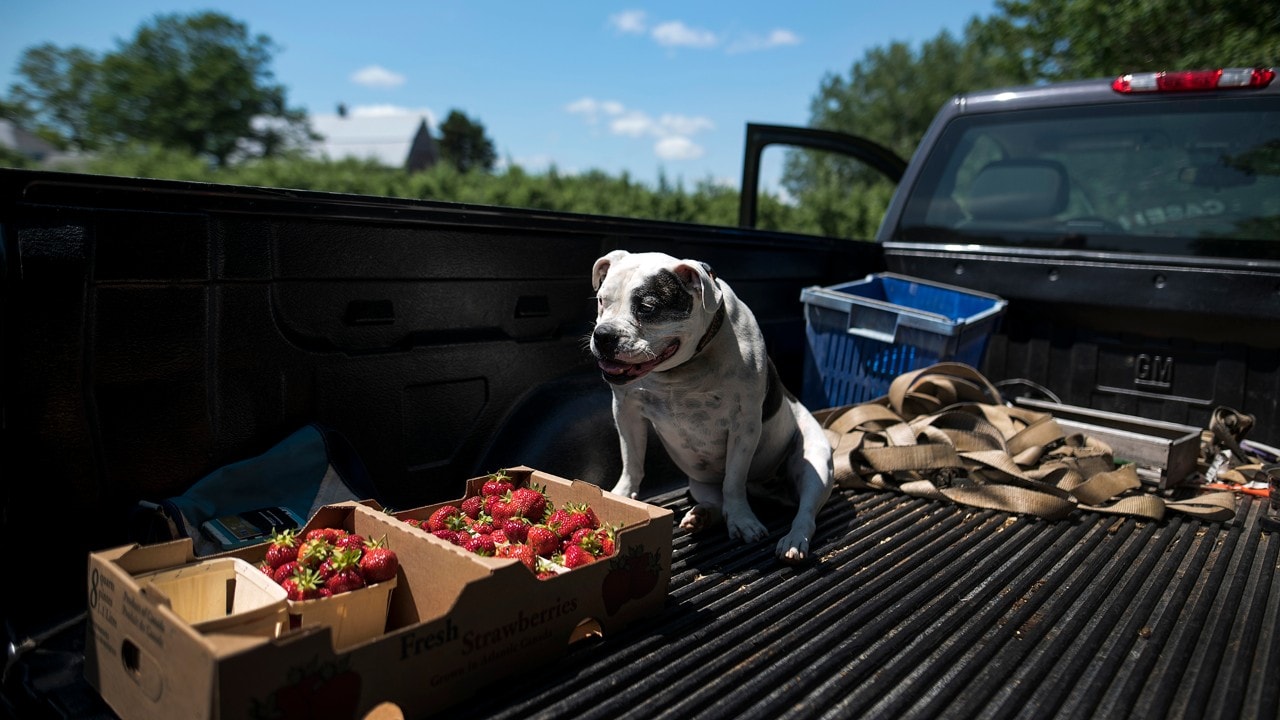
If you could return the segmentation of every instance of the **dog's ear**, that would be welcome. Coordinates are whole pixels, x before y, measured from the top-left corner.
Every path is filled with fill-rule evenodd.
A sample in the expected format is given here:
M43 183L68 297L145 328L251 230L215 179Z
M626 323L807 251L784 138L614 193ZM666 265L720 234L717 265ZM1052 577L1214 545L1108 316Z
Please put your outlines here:
M698 298L706 312L713 313L718 309L721 299L721 292L715 281L715 276L707 264L693 260L685 260L672 269L685 286Z
M607 274L609 267L629 254L626 250L615 250L600 258L594 263L592 274L592 280L593 290L599 290Z

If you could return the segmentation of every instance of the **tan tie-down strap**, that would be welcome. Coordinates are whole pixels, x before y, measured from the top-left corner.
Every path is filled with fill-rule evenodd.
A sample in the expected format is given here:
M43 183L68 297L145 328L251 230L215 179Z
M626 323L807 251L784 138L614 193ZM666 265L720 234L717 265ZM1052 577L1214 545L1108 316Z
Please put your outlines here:
M1230 492L1204 494L1188 500L1170 501L1144 491L1133 465L1115 465L1110 447L1094 438L1064 431L1050 414L1005 405L998 390L972 366L946 361L896 377L885 397L861 404L815 411L834 449L835 481L843 487L895 491L914 496L946 500L962 505L1029 514L1049 519L1062 519L1076 509L1161 520L1168 510L1217 521L1234 518L1235 500Z

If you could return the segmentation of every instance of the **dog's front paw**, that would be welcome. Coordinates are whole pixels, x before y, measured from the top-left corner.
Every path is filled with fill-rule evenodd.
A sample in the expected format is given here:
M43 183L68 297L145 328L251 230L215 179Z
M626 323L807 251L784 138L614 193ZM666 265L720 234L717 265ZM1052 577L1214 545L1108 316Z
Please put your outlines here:
M809 558L809 537L804 534L798 534L793 531L779 541L776 550L777 557L781 562L792 563L801 563Z
M809 543L816 530L816 523L804 517L797 517L793 522L788 534L780 540L776 548L776 555L780 561L788 563L801 563L809 558Z
M681 519L679 527L690 532L699 532L719 522L721 514L717 506L706 504L699 504L690 509Z
M638 495L638 488L632 483L628 481L620 481L609 491L613 494L632 499L637 499Z
M739 512L727 517L729 536L733 539L739 540L745 543L753 543L763 539L768 533L767 529L753 514L749 512Z

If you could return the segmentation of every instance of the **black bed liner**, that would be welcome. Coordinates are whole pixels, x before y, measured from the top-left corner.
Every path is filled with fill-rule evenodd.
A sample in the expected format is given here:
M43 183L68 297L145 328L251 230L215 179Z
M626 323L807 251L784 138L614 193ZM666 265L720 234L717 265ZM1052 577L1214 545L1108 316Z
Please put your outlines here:
M816 564L798 569L780 567L758 549L676 533L669 609L654 623L573 651L566 661L470 708L474 717L674 718L893 717L1273 717L1280 703L1280 575L1276 571L1280 536L1260 532L1256 522L1266 503L1244 498L1232 523L1209 523L1172 514L1161 522L1085 513L1056 523L991 511L980 511L898 496L840 491L822 512ZM678 494L654 499L679 511L686 503Z
M659 616L611 637L577 642L562 661L522 672L473 701L446 711L448 718L543 718L1034 717L1263 718L1280 713L1280 535L1262 533L1257 524L1266 502L1242 496L1235 521L1216 524L1173 514L1158 522L1086 512L1055 522L880 493L838 490L821 514L815 564L794 568L776 564L769 549L730 542L721 532L697 537L675 530L672 580L667 607ZM51 717L112 717L65 658L36 654L23 661L17 672ZM680 515L689 503L681 490L648 498ZM766 518L777 540L786 525L786 517Z

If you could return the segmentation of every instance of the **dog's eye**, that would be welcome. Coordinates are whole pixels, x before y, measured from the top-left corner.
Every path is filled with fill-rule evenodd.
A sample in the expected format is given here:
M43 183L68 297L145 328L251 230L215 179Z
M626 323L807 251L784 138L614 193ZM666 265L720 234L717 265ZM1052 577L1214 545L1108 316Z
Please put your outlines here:
M636 312L638 315L647 316L653 315L657 309L657 303L653 299L645 298L637 303Z

